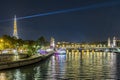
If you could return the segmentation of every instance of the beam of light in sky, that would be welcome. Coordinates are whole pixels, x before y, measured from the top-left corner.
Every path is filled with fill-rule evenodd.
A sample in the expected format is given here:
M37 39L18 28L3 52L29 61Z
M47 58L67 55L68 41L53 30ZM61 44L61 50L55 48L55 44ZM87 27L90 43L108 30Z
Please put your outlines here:
M90 5L77 8L67 9L62 10L52 11L50 12L37 14L29 16L22 17L18 17L17 20L27 19L30 18L37 17L50 15L64 13L71 12L85 10L94 9L102 7L107 7L111 6L118 5L120 4L120 0L117 0L113 1L102 3ZM8 20L4 20L0 21L0 22L4 22L14 20L12 19L6 19Z

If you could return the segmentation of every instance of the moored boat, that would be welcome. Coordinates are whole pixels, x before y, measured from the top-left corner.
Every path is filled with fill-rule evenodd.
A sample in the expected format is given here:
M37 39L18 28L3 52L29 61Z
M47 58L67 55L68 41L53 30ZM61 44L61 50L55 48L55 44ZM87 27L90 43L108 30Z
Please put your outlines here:
M60 49L62 48L58 49L55 51L55 53L60 54L66 54L66 49Z

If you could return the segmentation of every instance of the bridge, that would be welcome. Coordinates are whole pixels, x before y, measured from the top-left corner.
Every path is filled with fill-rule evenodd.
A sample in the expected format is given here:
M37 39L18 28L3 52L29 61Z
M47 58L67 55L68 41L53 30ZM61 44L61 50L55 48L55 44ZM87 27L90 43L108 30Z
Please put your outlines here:
M70 50L81 51L107 51L116 52L120 52L119 47L117 47L117 42L118 42L114 36L111 44L111 41L109 37L107 42L91 43L78 43L64 42L59 42L56 44L56 48L62 48L67 50L65 51L72 51Z
M73 43L68 43L62 42L64 43L58 43L56 46L56 48L61 48L66 49L67 52L72 51L70 52L75 51L82 51L87 52L85 51L89 52L88 51L90 52L97 51L104 51L102 52L106 51L115 52L120 52L119 47L108 47L107 45L103 44L87 44Z

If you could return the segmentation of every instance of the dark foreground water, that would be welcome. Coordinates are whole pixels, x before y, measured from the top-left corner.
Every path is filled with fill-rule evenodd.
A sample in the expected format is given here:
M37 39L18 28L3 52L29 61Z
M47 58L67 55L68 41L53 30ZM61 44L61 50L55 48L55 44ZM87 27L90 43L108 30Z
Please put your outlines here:
M6 70L0 71L0 80L86 80L84 79L91 80L111 80L120 79L120 54L118 53L114 53L96 52L92 53L88 52L83 53L77 52L73 52L71 53L66 53L66 55L57 55L57 54L52 56L48 59L45 61L44 61L30 65L18 68Z

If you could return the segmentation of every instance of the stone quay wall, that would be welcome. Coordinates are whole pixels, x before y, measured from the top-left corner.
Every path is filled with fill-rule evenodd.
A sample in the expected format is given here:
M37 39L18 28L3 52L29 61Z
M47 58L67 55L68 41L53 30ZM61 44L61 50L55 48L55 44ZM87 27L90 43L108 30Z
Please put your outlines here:
M49 53L44 55L34 56L33 56L29 58L24 59L20 59L15 61L4 62L0 63L0 70L11 68L13 68L27 65L35 63L45 59L49 57L54 53L52 52Z
M0 54L0 62L10 61L15 60L13 59L17 56L14 54ZM18 54L19 59L26 58L29 56L26 54Z

